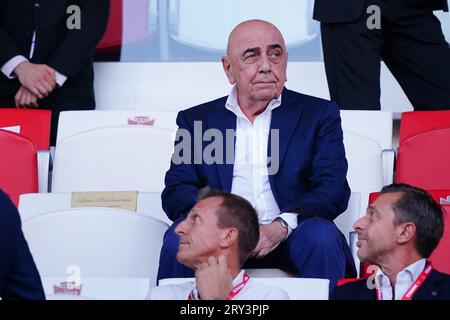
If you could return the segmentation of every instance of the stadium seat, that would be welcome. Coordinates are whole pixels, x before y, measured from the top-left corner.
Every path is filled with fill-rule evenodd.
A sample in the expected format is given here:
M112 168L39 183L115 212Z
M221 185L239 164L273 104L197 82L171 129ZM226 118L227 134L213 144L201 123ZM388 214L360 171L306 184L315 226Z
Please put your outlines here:
M120 50L120 47L143 41L156 34L157 24L157 0L111 0L109 21L104 35L96 47L96 53L102 53Z
M393 179L393 175L395 152L392 147L392 137L393 117L392 112L376 111L347 111L341 111L342 126L344 133L344 142L348 164L348 170L347 177L350 187L353 192L359 192L361 196L360 216L365 213L368 202L369 193L375 190L380 190L382 186L392 183Z
M270 278L252 277L257 282L272 287L277 287L283 289L288 295L290 300L328 300L329 296L329 279L297 278ZM170 278L166 279L162 279L158 282L160 286L165 285L179 284L194 280L194 278Z
M16 133L30 140L35 145L37 152L38 178L38 192L48 192L50 158L49 145L50 136L51 114L51 110L42 110L15 108L0 108L0 129Z
M361 201L361 197L359 192L352 192L350 198L346 211L337 217L334 221L335 224L338 228L344 235L350 247L355 264L355 266L359 266L360 262L356 254L356 249L355 232L353 228L353 224L360 218L361 214L361 207L360 203ZM358 274L359 276L359 268L356 268Z
M427 190L450 189L450 150L449 146L450 136L450 111L417 111L403 113L401 122L396 175L396 182L403 183L407 183Z
M30 193L20 195L19 204L18 209L22 220L24 220L46 213L68 210L72 208L72 193ZM136 212L141 215L151 217L162 221L169 225L173 224L172 222L163 211L161 203L161 193L157 192L138 192L137 195Z
M38 192L38 176L37 153L34 143L27 138L13 132L2 130L0 128L0 150L2 150L0 161L0 187L11 199L17 207L20 195L26 193L34 193Z
M47 300L144 300L151 286L150 278L124 277L86 277L81 275L79 284L77 284L71 276L69 275L63 277L41 277L45 294Z
M11 131L27 138L35 144L37 150L49 150L51 110L12 108L0 108L0 129Z
M91 110L87 111L65 111L60 113L58 128L57 141L61 140L69 136L83 132L88 130L108 127L123 126L136 127L136 126L164 128L175 132L177 128L176 121L177 112L169 111L136 110L124 111L106 111Z
M139 126L116 126L89 130L57 140L52 180L52 192L97 191L124 191L161 192L164 187L164 176L169 167L173 148L172 131L155 127Z
M23 220L22 228L38 269L42 277L65 277L81 275L81 277L128 277L149 278L152 285L155 285L161 247L164 233L169 227L162 221L125 210L108 208L81 208L66 210L59 212L46 213Z
M184 54L188 50L198 50L199 52L196 56L209 53L221 53L225 52L229 33L237 24L245 20L257 18L269 21L277 25L284 36L287 47L291 55L295 47L305 44L318 37L319 31L319 26L317 22L311 20L310 16L312 12L312 0L302 1L291 0L282 2L279 6L273 7L271 0L249 0L245 1L231 0L221 2L205 0L193 0L189 1L169 0L168 5L169 43L179 49L172 51ZM239 6L239 10L234 9ZM267 10L268 6L272 9Z

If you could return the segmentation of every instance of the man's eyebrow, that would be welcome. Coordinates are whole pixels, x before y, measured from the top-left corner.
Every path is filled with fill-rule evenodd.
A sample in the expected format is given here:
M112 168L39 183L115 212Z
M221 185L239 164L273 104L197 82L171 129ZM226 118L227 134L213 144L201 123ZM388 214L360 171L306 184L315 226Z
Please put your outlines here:
M375 211L373 212L379 213L379 212L375 206L373 205L369 205L367 209L370 210Z
M249 48L244 51L242 55L243 56L244 56L249 53L253 53L258 52L261 50L257 47L253 47L255 48Z
M270 44L272 45L268 45L267 48L270 50L277 49L281 49L281 50L283 49L281 45L279 44Z

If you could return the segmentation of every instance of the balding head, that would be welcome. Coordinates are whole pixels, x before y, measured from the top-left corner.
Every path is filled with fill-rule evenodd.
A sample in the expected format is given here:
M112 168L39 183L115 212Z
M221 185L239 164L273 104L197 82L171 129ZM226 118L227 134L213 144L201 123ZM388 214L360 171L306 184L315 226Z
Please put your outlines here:
M284 38L279 30L276 26L269 22L262 20L256 19L248 20L241 23L236 26L231 32L228 38L227 49L227 55L230 56L230 48L234 47L239 41L239 37L246 34L256 32L261 32L266 34L269 32L277 33L284 49L285 47Z
M227 56L222 58L223 67L230 83L236 85L237 89L239 106L245 111L260 106L264 107L268 105L272 99L278 98L281 94L286 81L287 55L284 39L280 31L272 24L268 22L260 20L250 20L241 23L234 28L230 34L228 41L227 52Z

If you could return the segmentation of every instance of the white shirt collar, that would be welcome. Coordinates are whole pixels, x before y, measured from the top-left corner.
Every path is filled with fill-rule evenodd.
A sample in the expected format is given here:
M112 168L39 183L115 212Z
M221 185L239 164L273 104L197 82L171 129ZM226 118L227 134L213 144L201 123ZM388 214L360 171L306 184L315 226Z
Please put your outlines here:
M396 278L395 293L395 300L399 300L406 292L414 282L420 275L424 269L426 264L426 260L427 259L423 258L411 264L398 273ZM382 292L384 300L391 300L392 296L392 289L391 284L389 279L380 268L379 268L376 274L376 283L378 283Z
M245 270L242 269L236 277L234 278L232 283L233 287L237 286L238 284L242 282L244 278ZM199 297L197 289L194 283L194 289L193 287L192 294L193 300L199 300Z
M237 87L238 86L234 85L233 86L225 104L225 108L232 112L238 117L247 119L247 118L240 107L238 102L237 91ZM278 98L274 99L269 103L267 107L263 113L268 112L270 112L281 105L282 94Z

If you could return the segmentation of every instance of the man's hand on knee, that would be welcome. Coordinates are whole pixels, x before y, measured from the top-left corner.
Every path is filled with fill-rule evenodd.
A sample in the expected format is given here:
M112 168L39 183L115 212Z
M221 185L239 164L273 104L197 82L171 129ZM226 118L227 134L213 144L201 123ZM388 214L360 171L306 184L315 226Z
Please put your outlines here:
M288 232L278 221L273 221L272 223L260 225L260 237L257 245L253 252L253 256L257 258L263 258L277 247L280 243L286 239Z

